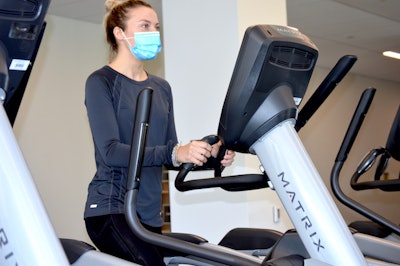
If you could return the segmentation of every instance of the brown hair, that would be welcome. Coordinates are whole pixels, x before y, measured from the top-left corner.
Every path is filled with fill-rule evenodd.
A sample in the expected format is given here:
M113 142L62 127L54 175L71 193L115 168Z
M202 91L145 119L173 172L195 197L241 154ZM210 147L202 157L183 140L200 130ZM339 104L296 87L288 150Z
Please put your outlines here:
M104 25L106 33L106 39L109 46L109 57L110 61L116 54L118 48L116 40L112 30L116 27L120 27L123 30L125 30L126 24L125 23L128 18L128 14L129 10L138 7L143 6L151 8L153 7L150 4L144 1L140 0L106 0L105 3L106 14L104 20Z

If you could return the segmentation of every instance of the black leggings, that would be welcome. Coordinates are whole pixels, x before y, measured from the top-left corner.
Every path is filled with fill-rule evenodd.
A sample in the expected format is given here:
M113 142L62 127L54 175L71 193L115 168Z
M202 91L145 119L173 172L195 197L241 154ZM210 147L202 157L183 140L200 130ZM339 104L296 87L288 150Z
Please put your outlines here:
M144 266L148 265L153 266L164 265L162 250L156 246L146 243L135 236L131 231L125 219L124 214L116 214L112 215L109 215L85 218L86 228L91 239L98 249L103 252L129 261L137 263ZM161 227L153 227L143 224L144 227L153 232L160 233L161 235Z

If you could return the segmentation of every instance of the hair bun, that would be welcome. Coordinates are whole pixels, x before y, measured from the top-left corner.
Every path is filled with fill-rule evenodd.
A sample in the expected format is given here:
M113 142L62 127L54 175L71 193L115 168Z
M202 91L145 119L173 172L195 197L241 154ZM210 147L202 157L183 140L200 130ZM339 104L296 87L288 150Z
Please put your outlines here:
M114 7L123 2L125 0L106 0L105 3L105 8L107 13L111 11Z

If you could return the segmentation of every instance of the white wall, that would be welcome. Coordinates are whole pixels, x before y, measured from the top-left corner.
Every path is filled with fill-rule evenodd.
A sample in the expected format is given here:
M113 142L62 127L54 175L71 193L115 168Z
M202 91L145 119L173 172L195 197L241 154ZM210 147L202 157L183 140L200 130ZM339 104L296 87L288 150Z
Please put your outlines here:
M59 237L69 237L88 241L82 218L87 186L94 173L93 147L84 105L84 83L89 73L106 63L107 53L101 26L52 16L47 16L48 25L14 128L17 138ZM198 39L189 34L187 39L175 44L174 39L166 39L165 45L173 45L190 51L175 56L178 65L181 57L188 57L192 62L190 66L184 64L180 65L182 72L195 66L197 70L189 71L188 82L178 82L174 78L170 80L174 92L178 131L181 140L187 140L215 132L224 95L229 81L239 44L239 31L228 34L231 23L236 23L233 18L221 16L221 23L205 26L203 34L209 32L213 38L218 38L219 42L214 44L207 39ZM400 98L400 84L357 76L349 75L299 134L322 176L327 179L333 161L346 127L362 90L369 86L375 86L378 90L370 111L349 160L349 170L346 166L342 173L349 175L366 151L374 147L384 144ZM243 196L235 196L207 191L192 197L184 196L176 200L192 202L196 205L220 203L225 208L243 207L243 201L253 201L253 208L247 209L251 218L240 216L234 220L234 226L240 224L260 227L264 219L270 218L270 211L258 210L258 203L266 197L271 200L269 195L263 189L260 193ZM398 209L398 194L394 193L385 198L383 192L362 193L361 200L365 201L398 223L400 219ZM234 166L229 171L257 171L258 163L252 158L238 156ZM309 94L321 82L328 70L318 69L313 76ZM192 15L189 19L181 22L190 29L191 19L204 20L209 10L200 10L203 15L200 19ZM212 214L202 226L208 227L215 226ZM347 219L352 220L353 216L350 211L344 211ZM221 51L222 56L209 55L207 48L217 54ZM400 168L397 164L390 172L392 176ZM212 67L220 61L224 61L226 65L219 67ZM151 70L162 75L163 70L156 67ZM212 93L204 95L204 88L212 89ZM218 0L207 6L218 5ZM218 31L224 31L224 36L219 35ZM181 75L178 69L175 75Z

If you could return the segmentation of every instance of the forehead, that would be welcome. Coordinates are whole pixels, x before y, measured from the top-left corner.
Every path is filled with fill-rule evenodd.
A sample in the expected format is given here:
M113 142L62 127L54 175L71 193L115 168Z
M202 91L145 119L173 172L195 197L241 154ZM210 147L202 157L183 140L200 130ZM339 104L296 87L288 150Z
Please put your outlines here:
M159 23L157 13L151 8L143 6L139 6L139 7L134 8L129 11L129 17L127 21L128 26L131 23L136 23L144 21L152 23L157 24Z

